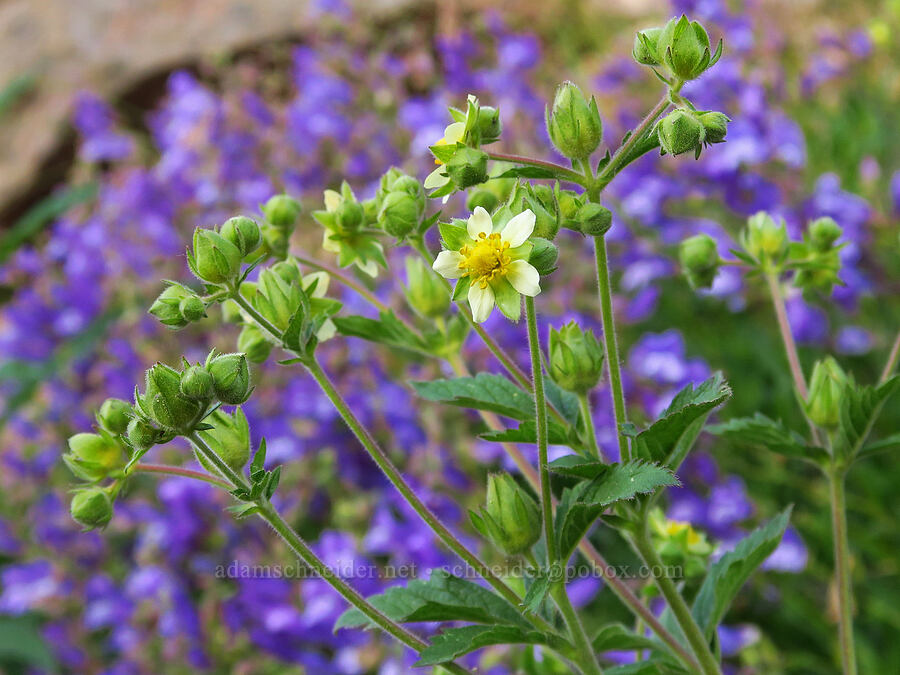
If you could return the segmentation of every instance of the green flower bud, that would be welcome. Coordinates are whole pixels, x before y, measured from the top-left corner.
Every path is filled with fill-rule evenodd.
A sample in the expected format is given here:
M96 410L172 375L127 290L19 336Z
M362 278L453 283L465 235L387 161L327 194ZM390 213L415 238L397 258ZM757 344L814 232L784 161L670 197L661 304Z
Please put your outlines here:
M579 229L577 221L577 214L583 204L583 197L570 190L559 190L557 194L557 201L561 218L566 226L575 229Z
M254 220L241 216L231 218L224 223L220 230L221 236L236 246L244 257L256 250L260 244L262 236L259 226Z
M263 271L259 276L257 291L254 297L253 302L257 310L270 322L282 332L286 330L292 318L302 306L302 291L299 284L287 281L279 274L278 270L270 268Z
M238 405L244 403L249 397L251 392L249 367L246 355L242 353L234 353L215 356L211 354L206 366L213 378L216 397L223 403L229 405Z
M492 474L488 476L486 506L481 510L480 517L484 532L498 548L508 555L515 555L526 552L534 545L541 536L542 528L541 514L538 505L528 492L521 488L509 474Z
M161 440L162 432L147 421L138 417L134 417L130 422L127 431L127 437L130 444L136 451L143 452L151 448Z
M271 224L265 224L261 229L263 244L267 252L273 257L280 260L284 260L288 256L289 242L289 233Z
M404 191L392 191L385 197L377 218L378 225L388 234L402 240L420 224L425 208L425 197L422 191L421 199Z
M405 261L406 268L407 282L405 293L409 305L418 313L427 318L434 318L446 316L449 310L450 302L450 292L442 280L418 257L407 257Z
M193 251L188 250L188 260L191 270L200 280L214 284L222 284L234 280L240 272L242 254L238 248L215 231L198 227L194 230L193 243Z
M479 106L476 125L481 143L485 144L492 143L500 139L502 129L502 125L500 117L499 110L488 106Z
M115 471L122 469L125 463L125 456L121 446L114 438L106 434L79 433L68 439L69 453L63 455L63 460L75 476L83 480L94 482L102 480Z
M189 288L175 282L166 282L167 286L160 294L148 310L150 314L156 317L162 324L174 329L182 328L190 323L206 316L206 309L205 304L201 298Z
M703 125L692 112L685 109L678 109L669 114L658 123L657 131L662 151L674 156L693 151L698 154L705 138L705 130Z
M632 54L635 61L639 64L653 66L660 65L657 45L662 30L661 26L642 30L637 32L635 37Z
M262 331L252 324L247 324L241 331L240 335L238 335L237 344L238 351L247 355L247 360L253 363L264 363L272 352L272 343L268 341Z
M842 228L830 217L822 217L811 222L808 227L809 236L809 240L812 245L817 251L824 252L830 250L836 241L839 239L843 232Z
M560 220L553 186L540 184L536 185L530 184L520 185L518 191L511 197L510 204L515 206L518 202L517 195L524 193L524 201L521 207L515 207L514 210L519 211L526 208L530 209L535 215L535 224L533 236L551 240L555 238L559 230Z
M190 399L201 401L208 401L212 399L214 395L213 379L209 372L201 366L197 365L188 368L181 374L180 390L183 395Z
M602 139L602 122L594 97L587 101L579 87L572 82L566 81L558 87L551 109L546 110L546 122L549 135L556 149L563 155L571 159L586 159L596 150Z
M202 404L181 394L181 373L164 364L158 363L146 371L146 383L144 395L138 397L137 406L144 415L164 428L180 433L190 430L192 424L201 412Z
M810 383L809 392L804 405L807 414L810 420L819 426L828 429L836 429L840 421L841 405L845 389L848 383L848 378L835 359L829 356L815 364Z
M402 192L418 199L421 197L424 210L424 189L419 181L415 177L403 174L396 178L390 187L389 192Z
M473 213L477 206L480 206L492 214L499 204L500 200L498 196L489 190L485 189L471 191L468 196L466 204L467 210Z
M268 223L272 225L288 235L295 227L302 209L299 202L285 194L272 196L264 205L260 207L262 212Z
M532 236L529 240L533 245L528 261L538 272L542 276L550 275L555 270L559 252L555 244L551 241L542 237Z
M578 229L587 236L601 236L608 232L612 224L612 214L610 210L603 206L594 202L588 202L581 206L578 211L575 218L578 224Z
M591 330L585 332L575 322L570 322L559 329L551 328L549 343L550 377L563 389L577 393L585 393L594 387L602 376L604 352Z
M482 151L468 147L462 147L457 150L453 156L446 164L446 170L453 184L459 189L465 189L488 181L487 168L488 155Z
M334 221L338 231L344 234L348 234L356 231L366 223L365 211L362 205L357 201L350 199L343 199L334 211Z
M709 35L697 21L691 22L683 15L677 19L673 18L663 28L657 39L657 58L660 63L665 64L676 78L683 81L695 79L717 62L721 55L723 43L720 39L715 55L711 54Z
M763 266L767 268L781 263L787 255L789 248L789 242L786 228L783 222L779 225L768 213L761 211L748 218L747 226L740 235L741 243L746 252Z
M108 398L102 404L97 414L97 420L101 427L112 434L120 435L125 433L132 416L133 410L131 405L127 402L121 399L115 398Z
M725 141L727 130L727 124L732 120L727 116L721 112L713 111L708 111L700 114L698 118L703 126L705 133L704 142L708 144L720 143Z
M682 241L679 248L679 259L683 270L692 288L711 288L719 267L720 261L715 240L707 234L698 234Z
M302 274L300 268L293 259L289 260L280 261L272 265L269 269L275 273L288 284L294 283L298 284L301 282ZM254 293L249 293L247 297L251 299L255 296L255 290ZM258 285L255 287L258 289Z
M250 456L250 436L248 422L241 408L236 408L232 416L218 409L204 420L213 426L213 429L197 432L212 450L235 472L241 473ZM197 459L210 473L219 474L214 466L201 453L196 452Z
M99 487L90 487L76 490L71 501L70 512L73 519L87 529L104 528L110 521L113 514L113 503L106 491Z

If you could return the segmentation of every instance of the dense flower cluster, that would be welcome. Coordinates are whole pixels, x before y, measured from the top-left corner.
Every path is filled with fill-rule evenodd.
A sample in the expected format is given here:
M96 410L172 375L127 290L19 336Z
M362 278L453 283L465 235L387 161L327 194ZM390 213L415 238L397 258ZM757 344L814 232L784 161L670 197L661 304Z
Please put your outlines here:
M5 381L0 552L14 560L1 569L0 612L17 615L40 610L51 617L42 629L58 660L76 672L91 672L99 653L115 654L111 675L151 672L163 662L179 658L199 669L237 668L259 648L277 658L319 672L407 672L414 659L405 651L358 633L334 635L331 626L346 607L320 580L243 578L241 567L278 562L262 528L217 517L226 503L208 486L169 479L145 485L119 509L112 538L77 533L60 489L47 493L65 436L92 423L87 411L105 394L129 399L146 361L175 354L174 342L144 310L161 275L186 281L182 270L170 266L192 226L220 222L233 212L253 214L270 196L281 191L316 199L341 176L370 197L385 166L411 156L407 171L424 178L433 167L426 148L445 135L444 109L467 92L484 92L504 112L504 138L549 155L549 138L534 136L545 115L540 44L535 34L511 32L498 17L487 18L486 35L466 32L436 38L437 62L423 67L420 58L348 45L340 34L293 50L287 97L266 97L262 73L253 73L253 85L229 83L219 92L188 72L175 72L147 125L155 159L147 163L135 139L121 130L109 105L86 93L75 104L81 168L98 185L95 203L72 209L54 222L45 240L19 250L0 275L17 292L3 308L0 337L4 366L18 376ZM802 132L769 95L779 87L753 61L778 37L755 30L753 15L734 15L717 2L673 4L728 31L729 51L695 91L689 81L683 91L704 107L731 115L727 143L678 169L649 157L628 168L610 190L612 255L622 275L617 311L635 330L624 373L630 403L652 419L682 386L708 378L712 368L689 352L677 330L639 332L659 307L666 283L679 272L664 251L690 234L710 234L724 257L736 245L729 225L763 208L785 218L792 233L810 218L830 215L843 226L842 281L831 297L849 311L880 282L862 270L873 210L862 199L844 191L835 175L820 176L808 196L799 185L774 180L775 166L800 171L806 164ZM405 502L389 491L312 380L264 366L269 385L245 406L256 441L265 435L271 464L296 462L287 468L279 505L303 519L320 557L336 568L411 565L424 572L452 562ZM355 410L371 428L392 434L420 494L446 522L462 522L465 514L453 498L477 481L460 466L460 438L447 437L436 447L426 442L426 424L409 392L392 375L399 366L365 342L352 341L322 349ZM756 512L739 478L721 473L709 455L701 454L683 468L684 486L670 490L667 516L704 531L719 556L737 541ZM798 294L787 305L791 322L801 342L825 341L828 316ZM573 318L600 335L599 321L568 302L572 293L558 284L548 303L559 311L541 318L541 339ZM604 101L624 101L639 67L630 63L609 66L595 78ZM529 358L518 332L492 308L475 314L523 365ZM766 565L789 573L803 569L808 554L796 530L791 530ZM749 301L740 275L725 267L709 293L738 313ZM875 344L865 327L849 324L835 332L838 352L863 355ZM722 651L731 656L761 637L755 625L720 628ZM695 198L728 206L719 224L691 215ZM813 60L802 84L809 92L840 72ZM622 107L602 134L617 138L633 123L638 108ZM476 256L477 241L453 264L481 278L491 273ZM479 442L472 452L482 461L514 469L495 444ZM585 579L572 598L578 606L588 606L602 585L598 579ZM606 422L596 430L604 456L616 459L615 429ZM395 582L373 575L353 579L357 589L367 596ZM387 303L402 299L402 288L378 279L374 292ZM601 388L592 401L600 420L612 420L609 399ZM864 36L853 33L845 50L856 59L867 55ZM404 83L426 77L437 81L426 93L410 94ZM187 353L193 362L202 358L202 322ZM516 292L535 295L537 283L509 279ZM471 348L486 370L499 368L473 341ZM574 290L580 283L577 270L561 271ZM144 282L136 299L124 278ZM316 236L298 235L300 246L319 245ZM581 235L570 234L561 245L580 247ZM222 615L226 632L207 617ZM463 211L455 197L446 212ZM236 578L225 586L217 570ZM415 373L428 365L404 364Z

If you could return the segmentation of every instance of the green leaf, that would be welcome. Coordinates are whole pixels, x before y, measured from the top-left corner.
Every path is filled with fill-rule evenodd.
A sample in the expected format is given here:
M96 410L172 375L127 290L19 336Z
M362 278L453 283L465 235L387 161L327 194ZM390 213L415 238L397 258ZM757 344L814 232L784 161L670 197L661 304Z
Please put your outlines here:
M485 432L480 434L480 438L488 441L533 444L537 443L536 420L525 420L517 428ZM568 445L570 441L566 428L551 419L548 424L548 443L555 445Z
M434 665L450 661L460 656L490 645L505 644L549 644L550 637L536 631L513 626L467 626L446 630L432 639L432 644L420 652L418 661L413 666L420 667Z
M661 661L651 659L629 664L608 668L604 670L605 675L680 675L687 672L683 669Z
M841 407L839 433L837 434L835 452L848 459L854 459L862 448L887 399L897 390L900 383L900 374L876 386L867 385L863 386L850 382L845 388Z
M653 639L636 634L619 622L602 627L594 637L592 641L592 646L595 652L615 650L659 649L659 643Z
M736 547L712 564L693 603L692 614L707 638L711 639L715 631L738 592L753 572L777 547L789 522L791 507L787 509L764 525L752 532L738 543Z
M399 622L449 621L458 620L489 624L504 624L526 627L531 626L513 605L489 590L479 585L451 575L444 570L434 570L429 580L412 580L405 586L391 587L383 593L370 597L368 601L393 620ZM356 609L351 609L340 616L335 625L335 630L342 628L354 628L371 625L371 621Z
M267 449L265 437L261 440L258 448L254 455L253 459L250 466L250 478L255 482L259 477L265 473L265 467L264 469Z
M731 419L724 423L707 427L707 432L727 438L737 446L752 449L762 448L776 453L809 461L814 461L818 458L827 458L827 454L823 449L807 445L805 439L797 433L786 428L781 421L775 421L757 412L753 417Z
M580 409L578 397L574 393L566 391L561 388L549 378L545 378L544 382L546 399L551 406L558 411L567 422L573 426L577 426L580 418Z
M871 442L864 446L857 456L858 460L878 453L895 450L900 450L900 432L887 437L878 441Z
M522 421L535 417L535 405L532 397L504 376L494 374L480 373L473 377L416 382L411 383L418 395L427 400L463 407L489 411Z
M546 597L550 590L552 584L546 569L540 569L534 577L531 584L528 587L524 598L522 602L522 607L530 613L535 614L539 612Z
M466 222L459 219L455 219L448 223L444 222L439 223L438 227L444 247L448 250L457 251L463 247L469 239Z
M40 628L35 617L28 615L14 617L6 616L0 617L0 672L6 672L5 666L18 665L23 665L49 673L59 673L58 665L51 650L41 635Z
M259 508L257 504L253 503L245 503L243 504L233 505L225 508L226 510L233 515L235 519L240 520L259 512Z
M557 177L556 171L544 168L527 166L528 167L517 167L511 168L496 176L492 176L491 179L521 178L532 179L552 179Z
M640 494L650 493L661 487L679 485L678 480L670 470L664 467L636 460L625 463L606 465L596 462L597 466L586 469L570 460L571 465L565 467L555 462L557 470L561 468L571 471L592 471L597 473L596 477L564 490L556 513L555 528L561 560L567 561L584 535L594 522L607 507L619 501L631 499ZM587 460L584 464L593 464Z
M662 464L674 470L679 467L699 434L709 414L731 396L731 390L720 373L716 373L695 388L690 383L677 394L669 406L651 426L633 438L633 448L635 457Z
M361 338L366 340L430 355L427 344L423 338L411 330L391 311L381 312L379 320L360 316L333 317L332 321L342 335Z

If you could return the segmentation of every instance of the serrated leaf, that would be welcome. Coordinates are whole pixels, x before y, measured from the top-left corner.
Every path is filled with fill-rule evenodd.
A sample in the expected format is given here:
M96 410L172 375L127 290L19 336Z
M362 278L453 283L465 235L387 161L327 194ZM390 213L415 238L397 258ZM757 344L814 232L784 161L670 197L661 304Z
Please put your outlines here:
M252 479L255 474L264 470L266 455L266 439L262 437L258 448L254 455L250 468L250 473Z
M267 474L267 478L264 491L267 499L271 499L277 489L280 479L282 466L278 466Z
M549 463L549 470L555 473L584 480L592 480L604 474L613 466L597 460L577 455L564 455Z
M861 459L883 452L896 450L900 450L900 433L897 433L880 440L868 443L857 455L857 459Z
M427 344L423 338L408 328L405 323L398 319L392 311L381 312L379 319L357 316L334 317L332 321L339 332L343 335L350 337L356 337L383 344L422 353L429 354Z
M712 564L693 603L692 614L707 638L711 639L715 631L738 592L750 576L777 547L789 522L791 507L786 510L741 540L734 549Z
M418 395L427 400L463 407L489 411L522 421L535 417L535 407L533 397L521 389L503 375L480 373L473 377L468 377L411 383Z
M762 448L783 455L811 461L827 458L827 453L821 448L807 445L805 439L797 433L786 428L781 421L775 421L757 412L753 417L731 419L724 423L707 427L707 432L727 438L737 446L755 449Z
M485 432L479 435L483 440L494 442L524 443L533 444L537 443L536 420L526 420L516 428ZM556 445L567 445L569 441L567 430L561 425L550 419L548 426L548 443Z
M412 580L405 586L395 586L367 600L392 620L400 622L451 621L458 620L489 624L506 624L526 627L531 626L513 605L491 591L479 585L451 575L443 570L434 570L428 580ZM352 608L340 616L335 625L335 630L342 628L353 628L371 625L370 620L358 610Z
M619 623L603 626L592 639L592 646L595 652L601 652L613 650L659 649L659 643L652 639L635 633Z
M709 414L731 396L731 390L720 373L716 373L695 388L690 383L677 394L669 406L651 426L634 437L632 446L635 457L662 464L674 470L678 469L700 432Z
M508 169L499 175L490 177L494 179L519 178L534 179L552 179L557 177L556 172L545 168L527 166L529 167L516 167Z
M852 459L859 453L886 401L900 387L900 375L890 378L881 384L875 386L867 385L862 386L851 382L845 388L842 400L839 431L836 437L835 452L848 459Z
M522 602L522 607L528 612L534 614L538 613L551 587L551 580L545 569L541 569L533 579L527 590Z
M640 494L650 493L661 487L679 485L678 479L668 468L635 460L630 462L604 466L603 472L592 480L586 480L564 491L556 511L555 528L561 561L567 561L586 532L605 509L616 502L631 499Z
M259 507L253 503L245 503L226 507L226 511L232 514L238 521L259 512Z
M432 644L420 652L418 661L413 666L420 667L435 665L450 661L460 656L490 645L505 644L548 644L551 638L539 632L514 626L467 626L446 630L432 639Z

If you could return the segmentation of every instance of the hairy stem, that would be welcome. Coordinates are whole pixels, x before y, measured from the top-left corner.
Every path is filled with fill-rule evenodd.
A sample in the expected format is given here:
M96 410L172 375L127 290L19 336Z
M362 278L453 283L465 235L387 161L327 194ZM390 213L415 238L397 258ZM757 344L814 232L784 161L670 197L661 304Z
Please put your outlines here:
M900 332L898 332L879 380L879 383L884 383L894 372L900 359Z
M582 420L584 421L588 447L593 456L597 459L603 461L603 457L598 444L596 435L596 431L593 419L593 412L591 406L588 391L578 396Z
M518 155L500 153L496 152L487 152L489 159L545 169L552 172L559 178L584 186L586 182L583 175L573 170L561 165L546 161Z
M857 671L853 630L853 598L850 568L850 557L846 516L846 502L844 484L844 470L832 468L828 475L830 490L830 503L832 522L835 569L835 580L838 592L839 641L842 665L844 675L856 675Z
M131 472L138 472L176 476L195 479L226 489L230 489L231 485L227 482L208 473L176 466L155 464L137 463L132 467Z
M525 297L527 325L536 409L536 430L539 461L540 494L548 561L548 566L558 563L558 554L553 525L553 503L548 464L548 445L547 410L544 392L541 352L537 328L535 305L533 297Z
M597 279L601 310L605 355L610 382L610 390L613 406L617 437L621 460L631 459L631 453L627 438L622 431L622 425L627 421L625 400L622 382L619 353L616 334L606 242L604 236L594 236Z
M604 675L600 666L590 640L585 632L583 625L568 596L564 584L558 582L551 592L552 596L564 618L579 655L579 664L584 675Z
M675 584L667 575L665 566L649 538L645 527L632 540L638 553L649 568L659 572L654 578L668 605L682 630L699 662L701 671L705 675L721 675L721 671L717 660L710 649L709 643L694 619L690 609L682 597Z
M390 635L417 652L421 651L429 645L417 636L393 621L372 605L319 558L267 500L261 498L256 501L259 516L267 522L291 549L298 556L325 581L375 624ZM244 477L230 468L205 442L195 431L188 438L199 452L223 474L234 487L247 488L248 484ZM456 664L451 662L441 665L449 672L458 675L464 675L471 672Z
M782 294L777 274L773 272L767 272L765 277L774 308L777 322L789 365L790 372L797 392L803 400L808 399L808 389L800 362L796 345L788 318L783 294ZM821 445L821 441L817 427L809 418L804 409L803 413L809 425L812 439L817 445Z

